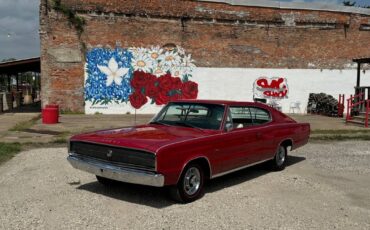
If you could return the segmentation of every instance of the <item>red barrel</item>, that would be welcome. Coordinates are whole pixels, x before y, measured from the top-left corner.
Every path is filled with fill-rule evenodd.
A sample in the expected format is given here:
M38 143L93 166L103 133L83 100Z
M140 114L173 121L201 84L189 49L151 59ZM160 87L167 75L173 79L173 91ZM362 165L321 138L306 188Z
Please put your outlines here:
M44 106L46 107L44 108L54 108L58 109L59 112L59 105L55 104L48 104Z
M42 109L42 123L45 124L55 124L59 122L59 112L57 108L52 108L44 107L46 108Z

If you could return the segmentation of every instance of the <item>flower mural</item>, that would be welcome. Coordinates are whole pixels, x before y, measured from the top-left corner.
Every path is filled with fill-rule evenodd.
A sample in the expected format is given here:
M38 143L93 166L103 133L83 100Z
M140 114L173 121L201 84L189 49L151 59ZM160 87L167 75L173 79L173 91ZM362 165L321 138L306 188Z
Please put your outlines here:
M128 103L135 109L139 109L147 103L158 105L162 105L167 103L172 100L181 99L196 99L198 94L198 83L189 80L192 76L192 72L195 67L194 62L190 54L186 54L183 48L177 47L170 50L162 48L158 46L154 46L150 48L135 47L127 49L117 48L113 50L100 48L95 48L88 52L87 56L85 90L85 100L92 102L92 106L96 104L101 105Z
M94 104L106 105L112 103L123 103L128 101L129 96L132 92L130 82L133 72L131 64L132 57L132 53L124 49L118 48L113 50L100 48L94 48L87 53L86 59L86 67L85 86L84 90L85 96L85 101L91 101L93 106Z
M97 66L101 72L107 75L106 85L107 87L111 85L114 81L117 85L121 85L123 78L128 72L129 68L118 68L118 64L113 56L111 58L108 64L108 68L107 66L103 66L97 65Z

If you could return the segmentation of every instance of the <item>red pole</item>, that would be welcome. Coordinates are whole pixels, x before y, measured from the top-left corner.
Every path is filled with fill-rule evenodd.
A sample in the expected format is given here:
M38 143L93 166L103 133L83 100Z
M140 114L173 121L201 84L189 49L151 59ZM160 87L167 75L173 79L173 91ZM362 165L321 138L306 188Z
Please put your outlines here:
M350 97L348 100L347 115L347 120L350 120L351 118L352 103L353 98L351 94Z
M339 94L339 98L337 108L338 108L337 115L339 118L340 116L340 112L341 98L341 94Z
M347 99L347 110L346 121L349 121L349 114L350 108L349 110L350 104L350 99Z

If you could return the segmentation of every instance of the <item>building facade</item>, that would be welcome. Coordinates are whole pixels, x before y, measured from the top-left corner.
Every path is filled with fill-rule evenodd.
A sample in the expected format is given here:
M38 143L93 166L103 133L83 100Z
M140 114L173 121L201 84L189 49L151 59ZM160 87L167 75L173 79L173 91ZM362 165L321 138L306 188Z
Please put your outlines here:
M155 113L168 101L181 98L220 99L250 101L256 98L264 98L271 102L278 103L284 112L289 112L293 104L300 104L301 113L306 108L309 93L323 92L336 97L340 94L353 94L356 81L356 69L351 59L370 55L370 10L351 7L344 7L316 4L282 3L267 1L229 1L225 0L211 1L177 0L41 0L40 9L41 62L42 80L42 96L43 104L58 102L63 110L84 112L89 114L102 113ZM363 76L361 84L370 86L370 75L368 70Z

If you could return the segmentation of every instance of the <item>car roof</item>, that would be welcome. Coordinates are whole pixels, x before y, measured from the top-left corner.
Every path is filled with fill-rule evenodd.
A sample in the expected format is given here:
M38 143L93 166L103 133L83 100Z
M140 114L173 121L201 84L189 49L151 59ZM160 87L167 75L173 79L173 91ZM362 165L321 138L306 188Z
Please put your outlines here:
M266 107L267 105L262 103L256 102L245 102L239 101L221 100L208 100L190 99L183 99L179 100L171 101L172 102L180 102L191 103L195 103L214 104L219 104L233 106L241 106L239 105L248 106L253 106L257 105L259 106Z

